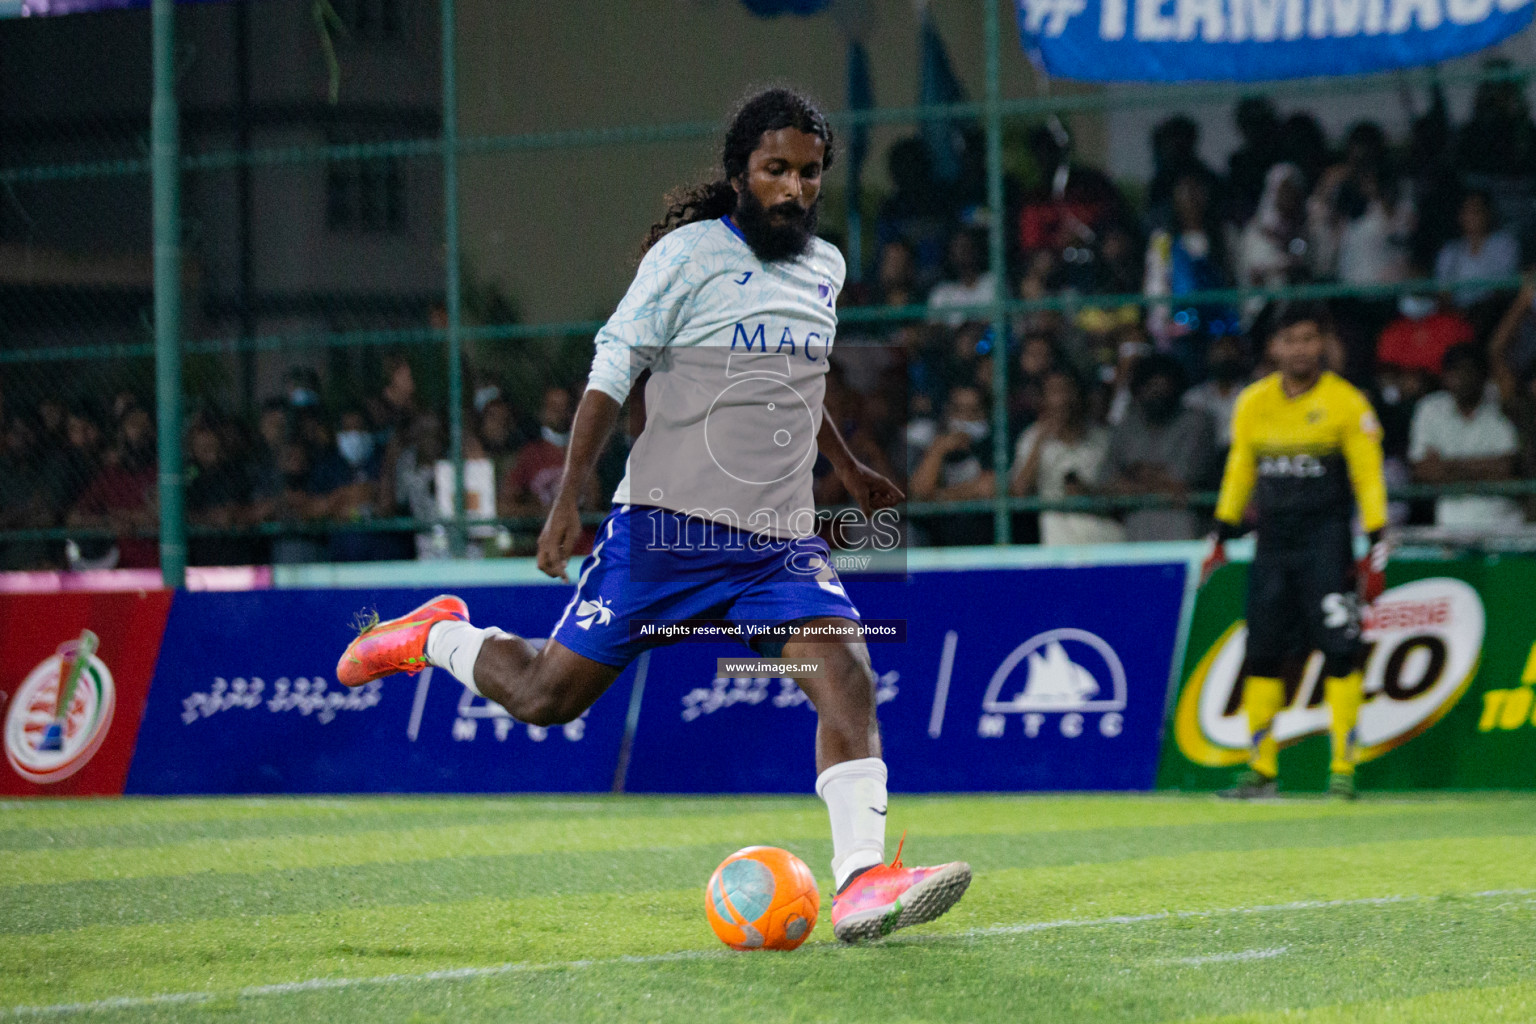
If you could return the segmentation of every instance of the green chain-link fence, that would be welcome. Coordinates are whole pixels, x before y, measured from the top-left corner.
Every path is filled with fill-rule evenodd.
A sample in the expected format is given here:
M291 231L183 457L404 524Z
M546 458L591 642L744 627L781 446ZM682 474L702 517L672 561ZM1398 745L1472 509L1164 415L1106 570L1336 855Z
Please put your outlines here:
M453 0L438 4L367 0L338 3L322 38L308 2L183 7L181 46L149 47L153 18L169 30L172 8L88 16L92 33L142 35L144 61L88 107L54 111L34 102L0 134L0 392L5 400L7 497L0 509L0 558L8 569L163 562L168 581L179 582L183 530L193 563L530 553L541 520L530 481L508 488L519 429L531 433L548 385L579 385L602 310L572 308L570 320L522 322L517 301L463 256L461 199L473 196L478 218L496 215L486 197L527 182L570 181L546 201L571 204L572 231L588 230L579 196L600 194L606 177L637 167L678 163L678 181L711 150L720 124L695 122L489 136L460 133L456 97L458 42L482 26L455 25ZM981 97L973 102L840 112L838 130L948 122L981 132L986 212L1006 209L1005 188L1023 128L1060 115L1099 115L1113 109L1228 104L1251 90L1211 84L1003 97L1004 14L998 0L977 5L986 66ZM156 371L155 261L155 185L150 100L156 75L180 87L178 173L157 179L179 208L179 390L171 395ZM332 47L341 73L364 81L332 106L310 84L282 103L258 95L263 69L250 67L250 39L285 19L308 60ZM1012 322L1038 313L1148 306L1139 292L1016 299L1008 271L1009 227L999 215L982 215L997 294L969 312L1005 338ZM1502 66L1457 73L1428 71L1274 84L1265 93L1292 99L1525 80L1531 68ZM994 541L1007 542L1014 514L1051 509L1111 510L1170 501L1161 497L1008 498L1002 472L994 499L957 504L909 503L913 521L990 513ZM75 19L0 22L0 43L11 66L91 75L68 50ZM389 104L367 102L369 69L348 46L374 37L412 49L416 77ZM1413 281L1374 289L1330 284L1193 293L1181 303L1240 306L1257 298L1378 298L1430 287ZM830 184L824 228L865 243L856 263L872 266L875 190L850 212L841 178ZM343 441L361 430L396 473L357 487L336 464L326 487L314 482ZM930 317L926 305L844 306L844 334L877 339ZM992 344L993 463L1009 465L1009 345ZM154 429L179 423L182 482L156 476ZM212 18L226 18L233 54L195 52ZM158 501L168 485L184 496L182 518ZM623 467L619 449L603 468L605 487ZM506 217L503 245L518 245L516 216ZM1519 481L1491 489L1524 495L1536 489ZM594 252L592 260L625 259L631 254ZM203 89L224 99L204 108ZM1184 499L1208 507L1210 493ZM1485 283L1513 290L1514 278Z

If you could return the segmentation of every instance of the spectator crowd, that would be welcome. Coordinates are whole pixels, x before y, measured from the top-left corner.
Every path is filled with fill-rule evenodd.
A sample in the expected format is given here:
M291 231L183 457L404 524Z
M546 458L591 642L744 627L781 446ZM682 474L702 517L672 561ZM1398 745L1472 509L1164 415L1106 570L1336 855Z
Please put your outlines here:
M1383 423L1389 483L1465 484L1536 477L1536 284L1508 287L1536 257L1536 130L1520 82L1488 80L1478 87L1468 121L1454 125L1438 92L1401 140L1364 121L1333 141L1310 113L1283 115L1265 98L1243 99L1234 112L1242 143L1220 170L1201 159L1197 124L1183 115L1164 120L1151 135L1154 174L1137 202L1100 170L1077 161L1059 123L1030 130L1025 145L1031 173L1005 182L1005 265L989 268L981 134L969 129L952 180L940 180L924 139L898 141L886 157L894 189L878 209L873 272L845 288L839 308L875 312L845 317L828 381L826 406L856 454L922 502L967 502L996 495L1115 499L1014 517L1014 539L1052 544L1195 538L1209 526L1209 510L1186 499L1218 485L1237 392L1271 369L1261 343L1277 304L1261 294L1232 302L1220 293L1334 281L1359 291L1331 302L1329 365L1369 394ZM191 564L252 564L446 557L455 501L446 416L421 402L410 360L395 354L382 360L376 392L355 405L306 367L296 367L250 421L208 408L191 416L184 442ZM156 565L158 451L148 397L126 390L98 403L0 391L0 530L76 530L0 542L0 569ZM495 380L478 380L463 416L464 492L471 555L529 554L559 478L580 381L552 381L535 407L514 407ZM1487 532L1519 529L1527 517L1519 498L1463 493L1394 508L1394 521ZM909 523L912 544L991 543L993 516L972 506ZM1001 271L1008 299L1066 299L1011 319L999 339L988 310ZM612 445L582 507L599 511L624 467L624 436ZM848 497L824 458L816 466L817 503L838 504ZM1006 437L994 439L994 372L1006 363Z

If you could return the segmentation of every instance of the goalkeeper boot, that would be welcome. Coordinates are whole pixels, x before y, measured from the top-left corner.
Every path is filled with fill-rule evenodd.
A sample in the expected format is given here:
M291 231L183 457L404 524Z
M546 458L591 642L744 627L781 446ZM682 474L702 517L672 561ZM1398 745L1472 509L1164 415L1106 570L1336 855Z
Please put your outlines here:
M953 862L933 867L905 868L901 862L899 845L896 857L890 865L879 865L861 870L850 877L833 897L832 919L834 935L841 941L851 943L881 938L896 930L931 921L948 911L962 897L972 878L971 866L964 862Z
M1357 799L1354 773L1344 772L1333 772L1330 776L1328 794L1332 798L1350 801Z
M348 686L355 687L376 679L399 672L414 674L427 667L426 642L432 626L441 621L468 621L467 607L463 599L450 595L440 595L403 616L380 622L375 612L371 621L362 624L359 634L348 646L337 665L337 680Z
M1273 798L1278 796L1278 786L1277 779L1250 768L1243 773L1232 787L1219 791L1217 796L1227 799L1256 799Z

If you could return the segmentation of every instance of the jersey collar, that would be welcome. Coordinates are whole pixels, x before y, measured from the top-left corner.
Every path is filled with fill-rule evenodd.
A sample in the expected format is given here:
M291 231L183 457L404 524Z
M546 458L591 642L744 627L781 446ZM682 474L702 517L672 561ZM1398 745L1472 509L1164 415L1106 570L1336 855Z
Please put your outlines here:
M731 215L727 214L720 218L721 222L739 239L745 244L749 244L746 239L743 233L735 223Z

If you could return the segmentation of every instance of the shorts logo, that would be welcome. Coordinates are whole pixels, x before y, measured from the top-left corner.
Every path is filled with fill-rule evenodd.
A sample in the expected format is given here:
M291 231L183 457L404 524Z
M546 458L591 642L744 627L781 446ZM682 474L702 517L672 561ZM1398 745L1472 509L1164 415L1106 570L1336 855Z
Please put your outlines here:
M600 597L594 600L582 600L579 604L577 610L577 627L588 631L595 621L600 626L609 624L612 620L613 614L611 607L604 598Z
M1452 578L1428 578L1389 589L1362 617L1362 637L1369 651L1364 670L1364 700L1357 727L1358 759L1370 761L1404 744L1432 726L1458 702L1476 671L1484 640L1485 614L1481 599L1472 586ZM1247 627L1240 621L1232 625L1204 655L1182 690L1175 717L1175 738L1183 755L1197 764L1216 767L1240 764L1247 758L1249 737L1238 684L1246 648ZM1298 679L1286 680L1286 702L1273 723L1276 740L1283 746L1328 730L1330 712L1324 700L1321 655L1313 651Z
M7 761L25 781L41 784L57 783L73 775L88 763L108 734L115 708L115 690L112 675L105 663L91 653L83 665L68 708L64 710L62 740L57 749L46 749L45 736L55 721L64 656L62 650L33 668L15 692L4 723L4 744Z
M1127 705L1128 687L1124 665L1111 645L1092 632L1074 628L1062 628L1046 631L1018 645L994 672L984 696L978 734L984 738L1004 735L1007 714L1023 714L1025 738L1035 738L1049 714L1060 715L1059 728L1063 736L1074 738L1083 732L1085 715L1099 714L1098 731L1107 738L1119 735L1123 725L1122 713ZM1019 684L1016 669L1025 665L1022 687L1005 700L1004 689Z

